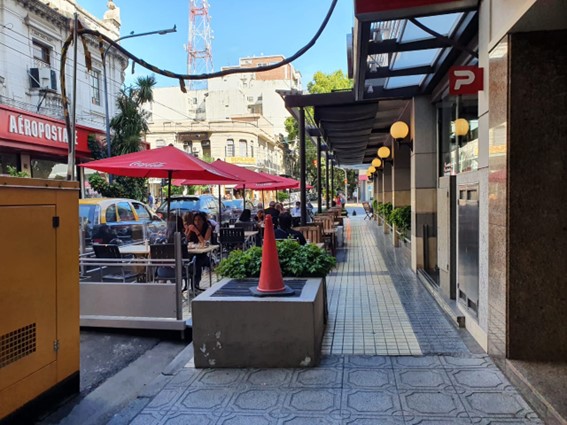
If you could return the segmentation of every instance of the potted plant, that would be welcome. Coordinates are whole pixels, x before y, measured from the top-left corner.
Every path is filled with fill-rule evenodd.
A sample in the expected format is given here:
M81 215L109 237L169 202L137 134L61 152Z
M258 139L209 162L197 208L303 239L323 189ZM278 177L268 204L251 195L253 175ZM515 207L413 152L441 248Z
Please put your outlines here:
M399 234L400 238L403 242L407 236L407 232L411 227L411 206L401 207L395 208L390 212L389 217L389 222L394 226L396 230Z
M293 239L289 239L284 241L277 241L276 243L281 270L284 277L320 277L324 278L332 269L336 264L336 259L325 251L315 245L311 244L301 245ZM254 247L244 251L238 250L232 251L228 257L222 260L215 270L218 275L236 279L259 277L262 257L262 249L259 247Z

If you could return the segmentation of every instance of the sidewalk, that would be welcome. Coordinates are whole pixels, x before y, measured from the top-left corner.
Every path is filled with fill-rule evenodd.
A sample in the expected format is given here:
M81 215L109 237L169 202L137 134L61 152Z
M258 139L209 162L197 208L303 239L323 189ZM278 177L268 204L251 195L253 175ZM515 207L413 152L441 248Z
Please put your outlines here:
M479 348L465 330L454 328L408 266L405 256L391 246L375 223L363 220L362 214L345 221L345 248L339 251L337 268L328 278L329 304L329 320L323 344L324 359L319 367L308 369L195 369L190 361L169 370L128 408L112 419L111 424L247 424L383 424L388 425L453 424L542 424L537 416L494 364ZM189 358L191 347L183 354Z

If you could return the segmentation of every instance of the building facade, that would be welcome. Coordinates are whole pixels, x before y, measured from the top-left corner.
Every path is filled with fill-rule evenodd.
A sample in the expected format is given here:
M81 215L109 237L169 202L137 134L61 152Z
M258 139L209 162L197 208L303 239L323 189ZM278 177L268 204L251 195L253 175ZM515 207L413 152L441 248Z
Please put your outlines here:
M276 90L300 89L301 85L301 76L290 64L271 71L234 74L209 80L207 90L195 90L182 93L178 87L155 88L154 93L154 102L146 107L150 113L149 126L150 130L146 137L152 148L164 146L171 144L201 158L219 159L258 171L263 171L273 174L283 174L288 171L284 160L286 146L284 142L285 127L284 123L289 114ZM239 67L253 67L280 61L284 58L280 56L241 58Z
M567 282L562 266L562 253L567 251L565 224L567 166L565 143L567 128L567 46L563 41L567 35L567 3L563 1L533 0L436 0L399 2L355 0L355 20L352 50L353 92L314 96L286 96L286 105L291 108L312 106L325 141L340 166L368 167L375 200L397 207L411 206L411 267L453 320L466 328L482 348L522 390L547 423L567 423L563 391L566 373L567 335L565 331ZM401 243L396 227L381 223L396 247ZM391 133L395 124L404 131Z
M61 52L64 42L71 33L74 12L78 13L80 22L88 28L97 30L114 40L119 37L120 19L119 12L112 1L108 1L109 9L101 21L77 4L76 0L6 0L1 3L0 20L3 29L0 35L0 173L7 173L10 166L33 177L44 178L66 178L66 169L68 149L68 137L66 132L62 105L60 73L61 63ZM89 136L104 138L105 120L102 62L95 39L87 41L92 57L92 70L88 71L85 65L83 47L80 42L78 48L76 111L76 150L77 162L91 158L87 142ZM106 58L109 99L115 99L123 82L127 61L110 50ZM72 47L66 61L65 68L68 96L72 98L73 62ZM109 102L110 117L116 112L114 102Z

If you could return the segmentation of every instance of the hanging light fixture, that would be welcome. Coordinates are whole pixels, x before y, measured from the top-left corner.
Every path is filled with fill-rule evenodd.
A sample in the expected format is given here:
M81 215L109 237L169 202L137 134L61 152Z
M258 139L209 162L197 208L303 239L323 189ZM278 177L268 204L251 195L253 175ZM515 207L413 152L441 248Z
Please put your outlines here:
M373 167L378 168L380 168L382 166L382 162L380 158L374 158L371 163Z
M375 167L371 165L368 169L368 172L371 173L371 174L376 172L376 168Z
M390 148L386 146L382 146L377 150L377 154L379 158L384 159L389 158L391 154L391 152Z
M409 127L404 121L398 121L391 125L390 134L393 139L397 141L400 145L404 143L409 145L411 150L413 151L412 140L405 142L404 141L409 134Z
M454 127L455 135L459 137L466 136L468 133L470 128L469 123L466 119L462 118L459 118L454 121Z

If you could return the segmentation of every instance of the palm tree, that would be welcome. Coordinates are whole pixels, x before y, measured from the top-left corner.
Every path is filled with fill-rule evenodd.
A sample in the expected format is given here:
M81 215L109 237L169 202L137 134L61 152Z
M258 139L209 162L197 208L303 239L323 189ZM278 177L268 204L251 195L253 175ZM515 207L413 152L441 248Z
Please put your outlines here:
M133 86L126 87L121 90L117 100L118 113L111 119L110 126L114 133L111 144L111 155L116 156L139 151L143 148L141 142L143 136L148 130L147 120L150 114L140 107L145 103L153 101L153 87L157 84L154 76L138 77ZM96 172L89 179L91 186L105 197L123 197L142 200L147 192L145 179L117 176L111 185ZM90 140L89 145L95 159L106 157L107 148L97 144L95 140Z
M148 120L148 112L140 108L145 103L153 101L153 88L156 83L155 76L147 76L137 78L135 85L122 89L117 100L118 114L112 118L110 125L114 132L111 148L113 156L136 152L141 149L141 136L148 131L147 118Z

